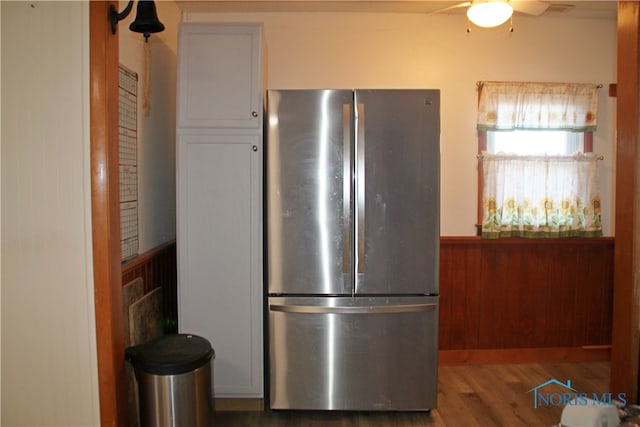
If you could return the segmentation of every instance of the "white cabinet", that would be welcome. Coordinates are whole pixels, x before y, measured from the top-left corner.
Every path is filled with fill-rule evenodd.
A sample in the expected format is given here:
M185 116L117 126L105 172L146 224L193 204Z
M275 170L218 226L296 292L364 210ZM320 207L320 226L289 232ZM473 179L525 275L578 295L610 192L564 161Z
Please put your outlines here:
M261 27L254 24L221 24L183 23L180 27L178 46L178 71L179 81L177 127L200 127L249 128L257 129L262 127L262 34Z
M178 177L179 325L180 331L200 335L210 340L216 352L214 363L214 391L216 396L262 396L262 306L261 171L261 156L253 149L262 146L258 135L234 135L206 134L202 135L181 135L178 139Z
M177 192L178 300L179 332L197 334L210 340L216 353L213 363L214 397L263 397L262 295L263 291L262 230L262 82L261 51L262 29L260 25L198 24L181 24L178 55ZM231 68L241 65L251 67L231 73Z

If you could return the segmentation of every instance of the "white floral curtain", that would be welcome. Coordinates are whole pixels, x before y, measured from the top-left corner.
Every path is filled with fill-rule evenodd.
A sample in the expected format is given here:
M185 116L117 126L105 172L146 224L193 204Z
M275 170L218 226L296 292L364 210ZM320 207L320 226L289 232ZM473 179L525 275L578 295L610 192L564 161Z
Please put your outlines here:
M491 154L484 152L482 159L484 179L483 193L484 211L482 229L482 238L514 237L546 238L551 237L596 237L602 235L601 210L597 170L599 157L594 153L578 154L571 156L520 156L504 154Z
M564 83L496 82L481 82L478 112L478 130L553 129L575 131L579 132L594 131L596 127L596 114L598 101L597 92L598 85L592 84Z

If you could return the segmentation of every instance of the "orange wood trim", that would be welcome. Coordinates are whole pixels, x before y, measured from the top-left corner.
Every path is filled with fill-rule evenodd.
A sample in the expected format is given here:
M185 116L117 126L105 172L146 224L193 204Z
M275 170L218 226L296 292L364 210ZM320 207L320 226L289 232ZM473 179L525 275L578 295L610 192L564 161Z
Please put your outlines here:
M610 360L610 349L606 347L593 349L582 347L554 347L550 348L522 348L500 349L456 350L443 350L439 351L439 366L462 365L485 364L524 363L550 363L596 361L606 361Z
M638 236L638 230L634 224L638 171L637 147L639 134L640 48L640 4L634 1L620 1L618 5L617 58L617 128L615 232L616 238L614 258L615 262L613 304L613 323L611 369L611 392L626 392L633 403L638 401L638 361L640 343L636 333L639 313L638 294L634 287L636 265L638 253L635 247Z
M589 152L593 152L593 132L585 132L584 134L583 147L583 152L587 153Z
M477 189L477 208L476 235L481 237L482 231L483 203L483 193L484 183L483 164L480 158L477 163L477 180L478 184ZM487 135L486 131L477 131L478 145L478 155L487 150ZM479 105L483 87L481 83L477 87L477 104Z
M477 236L481 236L482 230L483 206L483 194L484 182L483 163L481 159L479 159L477 165L477 177L478 182L477 197L477 211L476 234ZM478 139L478 154L480 154L487 149L487 131L477 131Z
M118 117L118 37L110 34L108 12L110 3L118 6L117 2L92 1L89 8L90 30L90 125L93 259L98 373L101 425L117 427L125 425L124 332L122 309L120 250L119 188L117 123Z

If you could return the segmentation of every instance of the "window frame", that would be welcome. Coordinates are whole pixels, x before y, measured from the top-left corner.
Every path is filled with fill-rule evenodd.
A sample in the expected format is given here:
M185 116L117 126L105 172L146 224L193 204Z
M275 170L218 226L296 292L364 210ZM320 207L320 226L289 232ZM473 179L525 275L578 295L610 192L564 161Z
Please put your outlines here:
M477 218L475 226L476 228L476 236L482 236L482 225L483 211L484 211L482 198L484 186L484 178L483 169L482 154L487 148L487 130L477 130L478 147L477 156L478 160L477 171L477 180L478 184L477 193ZM588 153L593 152L593 131L585 131L583 139L583 152Z

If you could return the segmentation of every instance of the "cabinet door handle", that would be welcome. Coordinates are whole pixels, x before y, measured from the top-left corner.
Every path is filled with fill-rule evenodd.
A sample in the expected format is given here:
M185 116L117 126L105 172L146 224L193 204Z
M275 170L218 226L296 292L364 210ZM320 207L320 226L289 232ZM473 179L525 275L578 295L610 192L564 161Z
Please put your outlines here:
M253 151L256 152L258 151L258 149L257 145L253 145L252 148Z
M251 113L252 117L256 118L254 117L258 117L258 113L255 111L254 111Z

